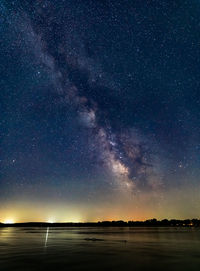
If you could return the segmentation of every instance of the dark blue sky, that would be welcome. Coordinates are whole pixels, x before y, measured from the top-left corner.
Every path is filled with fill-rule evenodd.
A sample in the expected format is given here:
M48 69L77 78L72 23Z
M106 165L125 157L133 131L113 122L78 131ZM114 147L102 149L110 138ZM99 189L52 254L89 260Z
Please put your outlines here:
M181 217L198 215L197 207L200 200L197 192L199 188L200 140L200 78L199 74L200 60L200 1L120 1L116 0L88 1L8 1L0 0L1 15L0 94L1 105L0 109L1 153L0 201L4 207L2 219L12 212L20 212L30 201L35 211L43 203L49 211L51 199L64 208L72 203L75 212L85 206L80 219L92 218L97 219L96 210L103 209L100 218L116 217L121 218L156 216L177 216ZM28 216L25 212L19 219L29 219L36 220L36 215ZM126 206L130 209L122 215L121 210ZM106 212L115 207L115 214ZM41 210L40 219L46 219ZM56 218L62 220L63 214Z

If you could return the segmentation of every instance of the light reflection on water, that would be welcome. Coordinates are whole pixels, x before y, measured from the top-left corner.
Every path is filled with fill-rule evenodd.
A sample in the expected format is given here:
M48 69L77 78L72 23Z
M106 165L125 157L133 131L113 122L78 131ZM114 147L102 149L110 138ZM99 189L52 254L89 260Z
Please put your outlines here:
M200 228L147 228L143 227L137 228L76 228L78 227L70 228L15 228L9 227L7 228L0 228L0 270L4 271L17 270L50 270L54 269L59 270L120 270L124 268L127 270L146 270L150 268L153 270L200 270Z
M47 247L48 236L49 232L49 227L47 227L46 235L45 240L45 247Z

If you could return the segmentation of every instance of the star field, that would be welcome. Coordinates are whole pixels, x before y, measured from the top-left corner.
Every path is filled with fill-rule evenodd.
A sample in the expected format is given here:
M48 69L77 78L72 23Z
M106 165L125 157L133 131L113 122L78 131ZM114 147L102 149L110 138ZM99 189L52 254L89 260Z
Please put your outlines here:
M123 1L88 1L25 1L1 1L0 6L1 16L0 93L1 106L0 111L1 150L0 167L0 221L12 215L19 221L49 220L52 216L58 221L117 219L145 219L153 216L159 218L175 218L198 217L199 196L200 130L200 84L199 73L200 55L199 42L200 22L199 18L200 6L198 1Z

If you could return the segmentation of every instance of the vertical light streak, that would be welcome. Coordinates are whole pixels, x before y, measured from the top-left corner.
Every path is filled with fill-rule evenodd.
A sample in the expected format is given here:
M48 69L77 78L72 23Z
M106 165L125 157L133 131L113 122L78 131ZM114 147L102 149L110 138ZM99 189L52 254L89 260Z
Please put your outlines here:
M45 240L45 247L47 247L48 236L49 232L49 227L47 227L46 235Z

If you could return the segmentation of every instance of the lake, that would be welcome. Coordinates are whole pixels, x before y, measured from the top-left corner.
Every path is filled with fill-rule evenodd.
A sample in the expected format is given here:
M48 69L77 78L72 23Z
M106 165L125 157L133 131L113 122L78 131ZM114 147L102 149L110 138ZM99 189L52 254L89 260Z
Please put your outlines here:
M110 227L106 228L96 227L48 228L24 228L6 227L0 229L0 270L4 271L15 270L23 271L42 270L123 270L184 270L190 271L195 270L200 270L200 228L173 228L119 227Z

